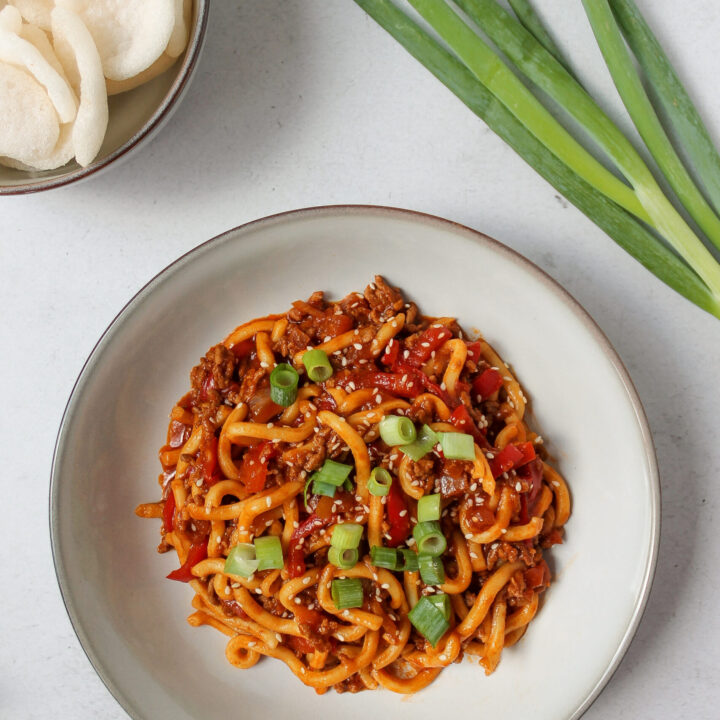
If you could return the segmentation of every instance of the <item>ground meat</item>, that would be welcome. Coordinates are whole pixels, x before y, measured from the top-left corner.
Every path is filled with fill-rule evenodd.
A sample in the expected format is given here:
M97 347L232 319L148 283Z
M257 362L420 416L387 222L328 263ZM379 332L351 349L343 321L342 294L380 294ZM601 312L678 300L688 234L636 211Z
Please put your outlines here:
M360 692L366 689L365 685L358 672L343 681L334 685L333 688L336 692L341 693L345 692L356 693Z
M417 461L408 463L408 472L411 478L411 485L423 488L423 494L428 494L432 492L434 481L434 462L432 458L428 457L424 457Z
M309 441L301 445L290 447L281 454L278 460L278 464L283 467L285 475L288 481L294 481L299 478L301 471L312 472L322 465L326 457L326 449L330 435L334 433L328 426L321 426L319 431L313 434Z
M249 368L242 378L242 382L238 393L240 400L243 402L249 403L255 394L259 384L267 372L262 368L257 367L255 368Z
M212 347L193 369L190 375L192 390L192 398L195 405L208 401L213 401L218 404L223 401L218 392L229 388L237 367L237 357L221 343Z
M508 600L512 602L515 605L519 601L525 601L528 595L523 571L517 571L511 578L506 588Z
M284 334L280 339L273 349L285 357L291 358L297 353L306 349L310 343L310 336L301 330L299 326L291 323Z
M472 466L467 461L445 460L442 465L442 469L436 481L438 490L444 498L452 498L463 494L467 492L470 486L471 473L470 472Z
M524 542L513 544L501 541L492 543L486 555L486 560L489 570L492 570L500 560L507 562L515 562L519 558L530 566L535 564L534 555L534 550Z
M404 307L405 301L400 291L396 288L389 286L382 277L378 275L372 284L368 285L365 291L364 296L371 308L370 319L375 322L385 320L401 311Z
M222 607L224 613L229 616L236 616L242 619L249 619L249 617L242 608L240 604L236 601L220 600Z
M356 325L360 326L368 324L371 310L370 306L363 296L357 293L352 293L338 303L344 313L353 319Z
M434 411L435 405L433 401L427 399L423 399L418 402L415 402L408 410L406 414L414 422L421 425L433 422L434 418Z

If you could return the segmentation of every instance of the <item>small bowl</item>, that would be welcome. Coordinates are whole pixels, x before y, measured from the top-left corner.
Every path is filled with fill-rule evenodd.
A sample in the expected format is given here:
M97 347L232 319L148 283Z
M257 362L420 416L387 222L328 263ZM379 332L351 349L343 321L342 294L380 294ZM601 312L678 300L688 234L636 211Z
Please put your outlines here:
M146 144L163 126L176 110L189 85L190 80L197 67L206 34L209 10L209 0L196 0L193 4L193 15L186 51L169 70L145 84L130 91L109 97L109 122L102 146L95 160L88 167L81 167L73 160L63 167L46 171L20 171L0 165L0 195L17 195L38 192L60 187L99 175L110 166L127 157L130 152Z

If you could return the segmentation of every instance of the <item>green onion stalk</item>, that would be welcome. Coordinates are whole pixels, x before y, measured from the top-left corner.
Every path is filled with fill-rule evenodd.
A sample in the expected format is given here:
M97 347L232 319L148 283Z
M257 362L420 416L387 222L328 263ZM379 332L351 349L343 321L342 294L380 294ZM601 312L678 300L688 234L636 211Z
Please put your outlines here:
M538 172L629 253L666 284L703 309L720 318L720 266L663 193L639 154L559 61L512 16L497 12L497 3L466 0L458 4L478 23L519 69L577 119L613 161L631 185L627 185L597 162L548 112L493 51L443 0L408 0L454 52L449 51L390 0L354 0ZM677 176L676 186L685 190L684 202L697 213L692 216L709 235L719 237L720 224L687 175ZM591 14L603 11L601 3L585 0ZM652 233L657 231L675 250L670 249ZM665 157L674 163L669 151ZM478 9L491 11L482 15Z

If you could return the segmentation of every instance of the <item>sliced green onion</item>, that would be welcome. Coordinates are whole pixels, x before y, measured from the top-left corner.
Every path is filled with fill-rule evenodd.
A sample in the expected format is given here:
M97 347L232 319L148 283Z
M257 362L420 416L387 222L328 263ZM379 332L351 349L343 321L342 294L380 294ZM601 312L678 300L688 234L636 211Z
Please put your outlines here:
M320 480L315 480L312 486L312 490L313 494L318 495L330 497L334 497L337 490L337 486L333 484Z
M277 404L286 407L290 405L295 401L297 394L297 388L299 380L299 374L292 366L286 363L279 363L272 371L270 375L270 392L271 400Z
M417 551L419 555L439 556L446 550L447 542L442 532L439 522L435 521L429 522L418 522L413 529L413 536L417 544Z
M380 467L377 467L372 470L368 483L368 489L370 493L375 496L384 496L388 495L393 479L388 470Z
M314 382L323 382L330 378L333 374L333 369L330 363L328 356L323 350L317 349L313 349L304 353L302 360L310 379Z
M331 545L341 550L349 549L353 549L358 547L363 534L364 528L362 525L353 523L342 523L334 526L331 538Z
M445 458L457 460L475 460L474 438L470 434L449 432L449 433L439 433L441 447Z
M442 585L445 581L445 576L444 567L441 558L428 555L418 555L418 561L421 578L426 585Z
M418 557L417 553L413 550L405 548L399 549L404 562L400 569L405 572L417 572L419 569Z
M432 450L435 445L439 442L438 434L433 431L427 424L424 424L418 433L415 441L400 447L400 450L416 462Z
M354 487L352 482L349 478L344 481L342 488L347 492L353 492Z
M330 563L341 569L349 569L355 566L359 559L359 552L357 548L349 548L341 549L337 547L331 546L328 552L328 559Z
M425 597L442 612L445 619L449 621L451 613L451 608L450 597L445 593L436 593Z
M389 0L355 0L371 17L432 73L475 114L486 122L488 126L532 167L627 252L663 282L701 308L720 319L720 292L716 294L700 278L698 274L662 243L641 223L610 200L605 195L562 162L505 107L493 96L461 62L419 25Z
M412 421L408 418L404 416L392 415L388 415L383 418L379 424L379 431L382 439L387 445L392 446L405 445L412 442L416 439L416 430Z
M333 461L328 459L324 463L318 470L314 472L312 477L316 481L322 481L333 485L336 487L340 487L351 473L353 466Z
M258 563L257 569L260 571L271 569L278 569L284 567L283 554L280 538L276 536L263 536L254 539L255 552Z
M344 578L332 580L331 591L333 602L338 609L344 609L361 607L363 602L363 587L360 579L356 578Z
M408 614L408 618L419 633L429 641L434 648L440 639L449 628L449 622L444 616L442 611L432 602L427 597L423 596Z
M441 494L424 495L418 500L417 509L417 518L419 523L439 520L441 515Z
M259 561L257 561L255 544L250 543L240 543L232 547L225 562L224 573L231 575L236 575L247 578L251 576L258 568Z
M394 571L399 570L398 551L393 548L389 548L378 546L373 546L370 552L372 565Z

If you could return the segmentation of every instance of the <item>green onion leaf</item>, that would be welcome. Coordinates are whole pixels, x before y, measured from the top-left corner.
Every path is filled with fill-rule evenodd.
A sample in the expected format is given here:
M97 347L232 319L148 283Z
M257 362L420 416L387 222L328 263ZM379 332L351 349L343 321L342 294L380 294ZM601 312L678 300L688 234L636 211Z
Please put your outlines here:
M312 486L312 490L313 494L318 495L330 497L334 497L337 490L337 486L331 483L326 482L321 480L315 480Z
M226 574L239 576L247 578L251 576L258 568L259 563L256 556L256 549L254 544L250 543L240 543L232 547L225 562L224 571Z
M344 482L342 486L345 491L351 493L353 492L354 488L352 481L348 477Z
M325 482L333 485L336 487L340 487L352 472L353 466L336 462L328 459L324 463L320 468L313 473L313 480Z
M304 502L304 506L307 511L310 512L308 504L308 500L307 496L310 485L313 481L313 475L310 475L305 482L303 493Z
M364 529L363 525L352 523L344 523L340 524L336 524L332 530L331 545L341 550L349 549L353 549L358 547L363 534Z
M493 96L461 62L406 14L388 0L355 0L368 14L436 77L532 167L626 251L664 283L706 311L720 318L720 293L714 293L689 266L661 242L642 224L562 162L515 118L513 114Z
M443 614L444 618L448 621L450 620L451 608L450 597L445 593L438 593L426 596L428 600L440 610Z
M317 349L313 349L304 353L302 360L310 379L314 382L323 382L329 379L333 374L333 369L330 363L328 356L323 350Z
M270 375L270 392L271 400L277 404L286 407L292 404L296 400L299 375L295 369L290 365L286 363L279 363L272 371Z
M653 97L660 102L706 191L716 210L720 213L720 156L713 144L708 131L697 110L665 53L633 0L611 0L612 9L625 37L637 60L650 82Z
M413 550L405 548L400 549L400 550L404 563L400 569L404 572L417 572L419 569L418 557L417 553Z
M449 432L449 433L439 433L441 447L445 458L457 460L475 460L474 438L470 434Z
M438 434L433 431L427 424L424 424L417 435L416 440L408 444L401 446L400 450L416 462L430 452L439 441Z
M434 648L440 639L449 628L449 622L444 616L442 611L432 602L427 597L423 596L408 614L408 618L419 633L429 641Z
M432 494L430 495L425 495L418 500L417 509L417 519L419 523L430 521L436 521L440 519L441 513L441 494Z
M370 493L375 496L384 496L388 495L393 479L388 470L380 467L377 467L372 470L368 483L368 489Z
M417 544L417 551L419 555L439 556L446 550L447 542L442 532L439 522L434 521L428 522L418 522L413 529L413 536Z
M416 438L416 430L412 421L408 418L404 416L392 415L387 415L379 422L379 430L381 438L387 445L392 446L405 445L413 442Z
M421 578L426 585L442 585L445 581L445 576L444 567L441 558L422 554L418 556L418 561Z
M561 51L542 23L542 22L529 1L530 0L509 0L509 4L520 22L536 39L549 52L570 72L570 68Z
M357 548L349 548L341 549L337 547L331 546L328 552L328 561L332 564L341 569L349 569L355 566L359 559L359 552Z
M378 546L373 546L370 552L372 565L394 571L399 570L399 566L398 551L393 548L389 548Z
M363 588L361 580L357 578L344 578L332 580L331 591L333 602L338 609L344 609L361 607L363 603Z
M278 569L284 567L283 554L280 538L276 536L263 536L254 539L255 552L258 563L257 569L260 571L271 569Z

